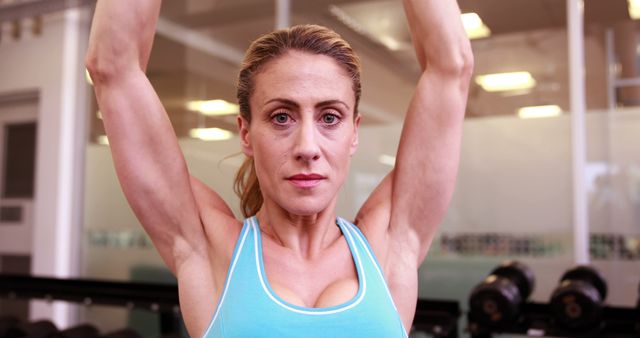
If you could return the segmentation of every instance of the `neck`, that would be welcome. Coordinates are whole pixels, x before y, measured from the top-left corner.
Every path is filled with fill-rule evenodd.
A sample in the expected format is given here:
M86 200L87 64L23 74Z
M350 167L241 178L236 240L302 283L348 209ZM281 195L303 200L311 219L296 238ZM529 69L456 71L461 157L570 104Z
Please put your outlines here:
M294 252L301 257L311 259L315 257L332 244L341 236L339 228L336 223L335 205L335 201L324 210L318 213L309 215L296 215L288 212L279 206L266 201L256 215L259 221L261 231L275 243Z

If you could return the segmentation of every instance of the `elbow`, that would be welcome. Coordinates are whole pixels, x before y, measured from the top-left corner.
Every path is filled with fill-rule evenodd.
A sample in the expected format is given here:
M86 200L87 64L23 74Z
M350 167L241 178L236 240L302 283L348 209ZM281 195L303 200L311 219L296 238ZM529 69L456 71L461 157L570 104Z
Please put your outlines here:
M444 54L439 55L439 57L433 58L427 70L431 69L449 77L457 78L465 82L469 81L473 72L474 66L474 58L469 41L467 40L462 40L456 48L451 48L449 52Z
M138 63L128 62L127 53L118 51L117 52L107 53L102 49L92 46L91 45L85 57L85 66L90 76L94 86L98 86L124 74L129 70L133 69Z
M465 52L459 57L460 61L454 71L458 80L460 84L460 89L464 96L466 97L468 93L469 87L473 72L474 68L474 58L470 48L467 52Z
M474 60L473 55L470 51L468 52L461 52L451 58L449 64L445 66L445 72L449 74L466 82L470 80L474 67Z
M110 62L104 60L96 50L90 49L87 54L85 58L85 66L94 85L98 85L107 81L108 78L113 77L116 72L113 66Z
M95 83L97 78L98 78L99 69L98 64L99 66L98 59L99 60L95 52L89 50L86 56L85 57L85 67L93 83L94 82Z
M474 68L474 57L470 45L461 54L458 68L458 72L463 79L468 82L472 75Z
M475 64L473 53L471 49L471 48L470 44L463 54L463 58L462 73L466 80L470 80L473 73L474 68Z
M474 68L474 58L470 47L467 49L461 50L450 55L444 63L435 67L437 72L439 72L440 76L447 79L453 83L457 84L457 87L461 96L465 98L465 102L468 94L470 84ZM464 116L464 109L462 113Z

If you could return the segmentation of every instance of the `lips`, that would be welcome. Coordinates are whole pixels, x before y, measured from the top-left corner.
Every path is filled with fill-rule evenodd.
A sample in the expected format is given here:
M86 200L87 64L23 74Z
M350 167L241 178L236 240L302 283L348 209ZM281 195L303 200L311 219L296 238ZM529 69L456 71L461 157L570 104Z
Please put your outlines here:
M311 188L316 186L322 182L326 177L319 174L311 173L309 174L298 174L288 177L287 180L295 186L301 188Z

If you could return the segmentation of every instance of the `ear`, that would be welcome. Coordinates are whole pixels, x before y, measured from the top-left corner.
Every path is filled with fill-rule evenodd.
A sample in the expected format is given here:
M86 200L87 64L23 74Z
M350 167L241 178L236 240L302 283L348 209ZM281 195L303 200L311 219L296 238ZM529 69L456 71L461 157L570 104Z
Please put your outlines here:
M249 127L249 123L243 116L237 115L237 121L242 150L246 156L253 156L253 151L252 146L250 140Z
M357 115L354 121L354 132L352 138L351 144L350 155L354 155L357 149L359 141L358 130L359 130L359 126L361 119L361 115Z

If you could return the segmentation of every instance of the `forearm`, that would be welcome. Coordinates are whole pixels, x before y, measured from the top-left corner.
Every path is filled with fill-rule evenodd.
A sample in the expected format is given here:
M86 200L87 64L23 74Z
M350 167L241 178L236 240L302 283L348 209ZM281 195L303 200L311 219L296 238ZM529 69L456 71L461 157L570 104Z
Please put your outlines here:
M462 25L459 8L455 0L403 0L405 10L418 60L423 70L430 69L436 71L458 74L469 74L473 65L473 58L469 41Z
M131 71L140 70L144 71L147 65L152 45L161 3L161 0L99 0L97 4L93 20L86 63L94 81L99 83L111 77Z

